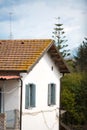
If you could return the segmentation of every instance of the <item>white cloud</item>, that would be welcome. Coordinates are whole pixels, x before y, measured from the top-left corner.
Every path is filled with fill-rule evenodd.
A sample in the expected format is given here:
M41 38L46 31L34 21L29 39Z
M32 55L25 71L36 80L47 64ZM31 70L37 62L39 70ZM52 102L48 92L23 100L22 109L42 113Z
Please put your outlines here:
M9 11L11 12L11 11L13 12L12 19L12 28L13 36L15 39L18 38L28 38L51 38L54 25L56 21L55 17L61 16L61 21L64 25L64 28L69 42L72 43L77 42L77 45L73 44L73 47L72 46L72 44L70 44L70 48L76 47L78 44L79 39L82 39L79 37L83 37L84 34L82 29L84 25L83 24L83 8L77 8L77 5L79 5L79 3L76 4L76 1L73 1L73 6L72 4L72 0L69 3L69 0L65 0L67 1L65 3L63 0L60 2L56 0L54 2L52 1L49 2L44 0L41 1L27 2L27 4L25 0L25 3L19 5L13 5L11 8L5 7L0 10L0 15L4 13L5 15L7 14L9 18ZM10 28L9 23L10 25L10 18L9 21L6 18L4 23L2 20L0 23L0 34L6 35L5 36L7 39L10 33ZM81 2L80 5L81 7ZM7 33L7 38L6 36ZM75 7L74 5L75 3ZM0 38L2 38L1 36Z

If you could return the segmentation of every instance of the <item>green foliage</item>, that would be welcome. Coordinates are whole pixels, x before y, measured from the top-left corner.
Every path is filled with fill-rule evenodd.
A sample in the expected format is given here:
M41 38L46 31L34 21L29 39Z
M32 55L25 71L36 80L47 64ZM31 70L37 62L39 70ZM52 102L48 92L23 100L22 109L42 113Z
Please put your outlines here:
M66 41L66 36L64 36L65 33L64 30L63 26L62 28L63 24L61 24L60 25L59 20L57 24L55 24L54 32L53 33L53 37L55 41L55 43L58 49L64 58L65 57L66 57L70 55L70 50L67 49L68 45L67 43L66 45L67 39ZM60 18L61 17L58 17L58 21Z
M65 59L66 62L69 67L70 71L73 72L77 72L75 65L75 63L74 59Z
M82 125L80 124L84 124L87 119L87 74L81 73L75 73L67 75L62 79L62 87L63 85L62 92L62 106L67 112L68 120L66 120L66 114L65 117L63 120L65 119L65 122L69 124L71 124L73 121L73 124L77 124L75 125L79 124Z
M83 42L78 49L77 56L75 56L76 64L77 69L81 71L86 71L87 73L87 38L85 38Z
M75 129L78 130L83 130L82 125L86 124L87 122L87 38L85 38L82 45L80 45L77 51L77 55L74 60L71 59L66 61L69 66L72 73L64 76L62 80L62 99L61 97L62 101L61 103L62 108L66 110L66 112L63 117L62 120L67 124L71 126L76 127Z
M72 112L74 108L75 104L75 94L70 92L70 90L66 88L65 88L62 93L62 109L64 105L64 109L68 108L67 109L67 111L68 111ZM68 101L68 105L67 103ZM71 110L71 108L72 108L72 109Z

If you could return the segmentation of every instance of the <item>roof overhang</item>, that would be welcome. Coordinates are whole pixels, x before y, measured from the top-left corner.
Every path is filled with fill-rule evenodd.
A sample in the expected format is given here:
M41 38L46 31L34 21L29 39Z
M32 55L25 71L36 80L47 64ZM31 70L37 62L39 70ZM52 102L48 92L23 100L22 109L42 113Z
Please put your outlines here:
M64 60L61 55L58 51L55 45L56 44L51 44L53 45L49 48L48 52L53 60L55 64L58 68L61 74L62 72L63 74L66 73L70 73L70 71Z
M6 76L2 75L1 77L0 75L0 80L5 80L16 79L20 79L21 77L22 76L13 75L9 76L11 75Z

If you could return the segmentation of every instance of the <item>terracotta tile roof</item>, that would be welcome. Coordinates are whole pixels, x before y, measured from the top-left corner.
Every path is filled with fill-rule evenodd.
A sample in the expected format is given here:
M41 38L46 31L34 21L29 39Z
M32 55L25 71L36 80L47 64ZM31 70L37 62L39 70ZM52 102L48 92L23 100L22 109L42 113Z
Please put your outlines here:
M27 71L31 69L34 65L41 57L45 52L46 51L52 46L53 42L51 39L40 39L42 40L38 39L40 40L0 40L0 71ZM66 67L66 71L68 71L68 68ZM64 63L63 62L63 66L66 66Z

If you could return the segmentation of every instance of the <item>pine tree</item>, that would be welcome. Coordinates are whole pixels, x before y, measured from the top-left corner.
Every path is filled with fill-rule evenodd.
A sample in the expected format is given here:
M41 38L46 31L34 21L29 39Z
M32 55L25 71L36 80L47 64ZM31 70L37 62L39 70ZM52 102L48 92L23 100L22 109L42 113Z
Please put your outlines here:
M66 57L70 55L70 50L67 49L68 45L68 44L65 43L69 40L66 40L66 36L64 34L66 33L64 31L63 24L62 24L59 22L60 18L61 17L56 18L58 19L58 23L55 24L54 33L53 31L53 36L52 36L55 41L55 43L59 51L62 55L64 57Z

